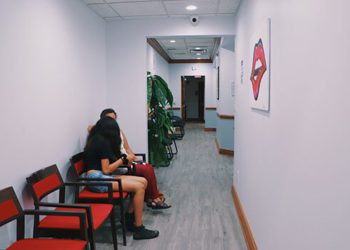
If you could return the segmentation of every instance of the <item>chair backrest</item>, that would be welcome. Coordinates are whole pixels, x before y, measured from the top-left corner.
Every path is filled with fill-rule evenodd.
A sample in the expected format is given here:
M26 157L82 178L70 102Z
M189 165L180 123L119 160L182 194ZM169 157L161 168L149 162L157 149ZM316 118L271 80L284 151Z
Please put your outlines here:
M32 192L33 197L34 201L35 204L39 203L41 199L53 192L60 189L64 187L64 183L62 178L56 165L53 165L40 170L39 170L35 172L29 177L27 177L27 182Z
M72 156L70 160L73 171L76 176L74 177L78 178L81 174L85 172L84 155L84 153L82 152L77 154L73 156Z
M7 188L0 190L0 226L1 226L13 220L17 219L21 216L23 215L23 211L13 188L11 187L7 187Z

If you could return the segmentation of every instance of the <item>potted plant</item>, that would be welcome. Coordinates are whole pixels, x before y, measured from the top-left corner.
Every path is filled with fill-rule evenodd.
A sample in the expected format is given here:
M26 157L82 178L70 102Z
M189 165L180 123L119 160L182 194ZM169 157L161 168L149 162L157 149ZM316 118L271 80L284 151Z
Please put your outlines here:
M167 84L161 76L157 75L153 75L149 72L147 72L147 91L148 113L148 133L149 155L149 159L151 163L155 166L164 166L169 164L169 162L165 145L165 141L169 138L168 136L168 132L173 129L171 120L167 110L168 106L172 107L173 103L173 96Z

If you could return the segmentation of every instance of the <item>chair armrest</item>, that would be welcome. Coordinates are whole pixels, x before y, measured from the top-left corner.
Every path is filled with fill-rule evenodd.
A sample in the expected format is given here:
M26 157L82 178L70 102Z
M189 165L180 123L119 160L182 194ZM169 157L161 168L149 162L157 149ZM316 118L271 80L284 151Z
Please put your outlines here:
M132 174L132 168L130 166L126 166L122 165L124 166L120 166L111 174L116 175L121 175Z
M142 157L142 161L145 162L146 160L146 154L144 153L135 153L135 156L141 156Z
M44 202L39 202L38 205L40 207L51 207L68 208L78 208L87 210L91 210L91 209L89 205L77 204L58 203Z
M87 239L87 232L86 217L86 213L81 211L63 211L43 210L36 210L31 209L27 210L24 210L24 214L27 215L48 215L61 216L65 216L78 217L80 222L80 233L81 239L86 241Z
M122 184L121 179L114 179L116 178L111 179L93 178L79 178L79 180L83 180L84 182L65 182L65 186L75 186L76 188L80 186L107 186L108 190L108 197L109 203L113 203L113 187L111 182L118 182L119 188L119 190L118 190L122 198L122 192L123 194L122 188ZM87 182L84 181L89 181ZM109 182L104 182L107 181Z
M108 188L108 199L110 203L113 203L114 198L113 197L113 189L112 182L118 182L119 190L118 188L119 195L122 200L123 196L123 193L122 180L119 178L108 179L98 178L81 178L77 179L84 182L65 182L65 185L76 186L107 186Z
M57 203L39 202L38 204L39 208L40 206L47 207L51 207L76 208L85 209L86 211L87 218L88 222L88 226L89 224L91 229L93 227L92 214L91 208L89 205L75 204Z

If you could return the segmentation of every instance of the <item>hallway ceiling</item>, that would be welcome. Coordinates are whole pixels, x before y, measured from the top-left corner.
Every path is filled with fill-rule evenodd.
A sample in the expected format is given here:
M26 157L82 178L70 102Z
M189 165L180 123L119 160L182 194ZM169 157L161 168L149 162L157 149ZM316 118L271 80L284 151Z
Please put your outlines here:
M181 63L206 62L211 62L215 55L220 44L220 37L200 36L177 36L175 37L170 37L148 38L147 41L168 63Z
M100 16L106 20L116 20L140 18L161 17L197 16L213 16L234 15L239 7L240 0L83 0L87 5L90 8ZM198 7L197 9L192 11L186 10L186 6L193 5Z

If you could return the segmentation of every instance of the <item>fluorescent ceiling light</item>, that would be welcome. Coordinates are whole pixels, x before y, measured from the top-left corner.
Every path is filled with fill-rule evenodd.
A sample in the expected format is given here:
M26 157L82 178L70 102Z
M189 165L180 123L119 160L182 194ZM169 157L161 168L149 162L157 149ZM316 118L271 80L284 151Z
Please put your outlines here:
M194 48L197 50L198 50L202 49L199 47Z
M197 6L193 5L188 5L186 8L186 10L193 11L197 9Z
M170 43L175 43L177 41L175 40L170 40Z
M201 53L197 53L196 55L201 55Z

